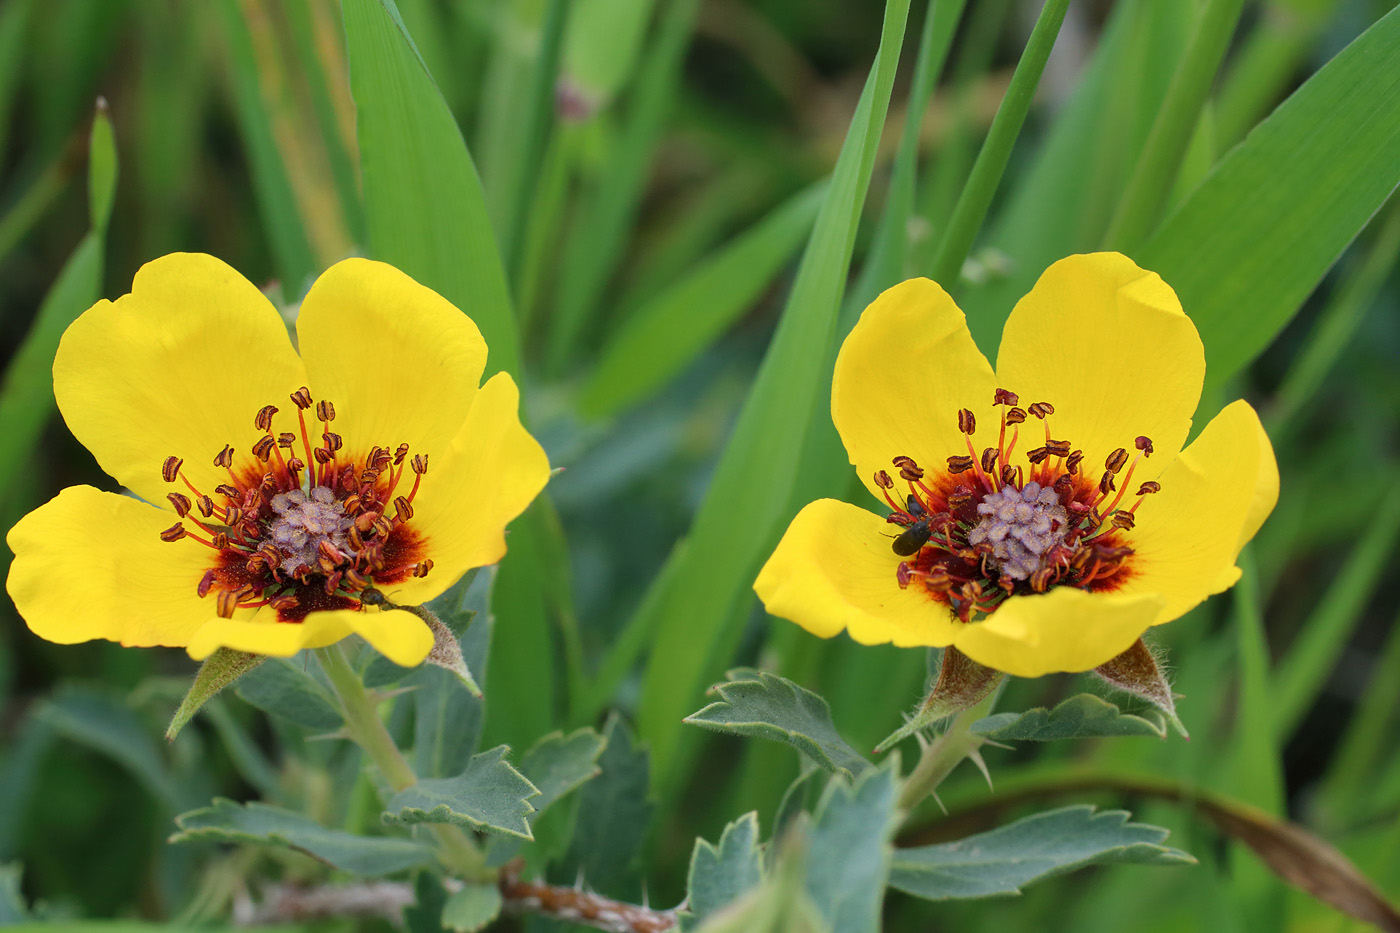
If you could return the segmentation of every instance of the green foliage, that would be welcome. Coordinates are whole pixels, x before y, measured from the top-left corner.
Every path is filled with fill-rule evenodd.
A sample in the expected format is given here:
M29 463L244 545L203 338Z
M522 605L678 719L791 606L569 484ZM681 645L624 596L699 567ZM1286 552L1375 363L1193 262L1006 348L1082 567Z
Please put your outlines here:
M639 864L644 835L651 822L654 809L649 799L649 756L646 748L638 746L633 735L619 715L609 717L603 733L605 745L597 761L600 774L580 788L577 818L570 848L563 862L564 875L583 873L593 889L613 897L636 898L641 892Z
M1047 741L1112 736L1149 735L1166 738L1166 725L1162 715L1154 710L1141 715L1123 713L1116 705L1092 694L1084 693L1070 697L1056 705L1053 709L1037 708L1021 713L1000 713L975 721L970 728L973 733L994 741Z
M872 933L879 929L880 908L891 865L891 839L897 824L896 798L898 790L899 755L895 754L881 767L865 771L851 784L832 778L819 802L810 828L805 883L808 894L831 929L852 933Z
M726 826L717 845L697 838L692 856L687 886L687 910L680 915L678 927L683 933L693 931L701 923L758 886L763 879L761 854L758 844L758 819L756 813L751 812Z
M16 925L27 920L29 911L20 888L22 873L21 866L16 863L0 865L0 925Z
M384 821L411 825L424 824L449 824L532 839L528 817L535 809L529 800L540 795L540 790L503 758L509 749L504 745L474 755L463 773L454 778L426 778L388 800Z
M473 933L484 928L499 915L503 901L498 885L489 884L468 884L451 894L442 909L441 922L445 928L461 933Z
M722 698L685 718L685 722L716 731L764 738L792 745L810 760L827 770L852 778L870 767L869 763L842 739L831 720L830 708L823 698L777 675L767 672L742 669L729 672L730 680L714 687Z
M173 740L195 714L225 687L264 661L264 657L220 647L202 663L192 685L186 693L166 730L166 740Z
M211 807L194 810L175 818L180 831L170 837L170 842L190 842L202 840L280 846L294 849L336 868L359 875L377 877L429 864L435 860L431 846L405 838L364 836L324 827L302 814L254 802L244 805L217 797Z
M342 726L342 719L329 688L314 674L305 660L272 658L238 678L235 692L245 702L311 730L332 731Z
M1127 822L1128 814L1122 811L1095 812L1091 806L1071 806L1022 819L1005 826L950 843L896 850L889 884L910 894L933 900L1019 894L1026 884L1092 864L1129 863L1156 864L1194 864L1195 860L1185 853L1159 844L1169 834L1162 828Z

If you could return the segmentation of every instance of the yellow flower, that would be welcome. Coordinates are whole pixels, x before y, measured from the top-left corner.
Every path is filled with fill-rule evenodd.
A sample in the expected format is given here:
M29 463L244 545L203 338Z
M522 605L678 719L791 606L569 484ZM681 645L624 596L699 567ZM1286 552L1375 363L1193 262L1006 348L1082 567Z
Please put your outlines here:
M1005 324L995 371L973 344L962 313L938 284L920 278L892 287L868 307L839 352L833 381L832 414L851 461L871 493L893 510L888 518L830 498L811 503L798 514L754 584L768 611L825 638L846 630L859 643L955 647L982 665L1020 676L1092 669L1127 651L1150 626L1169 622L1239 579L1235 559L1277 502L1278 476L1272 448L1251 406L1238 400L1219 413L1184 451L1206 368L1200 338L1170 287L1120 254L1073 255L1050 266Z
M184 646L197 660L222 647L282 657L358 633L399 665L421 663L434 637L422 620L405 610L365 610L359 595L373 587L399 605L421 604L448 589L468 569L497 562L506 551L504 528L543 489L550 471L545 453L518 421L518 388L504 372L479 385L488 350L475 324L442 297L386 264L351 258L328 269L306 294L297 323L298 355L276 310L254 286L221 261L202 254L172 254L140 269L128 296L94 305L66 330L54 363L54 392L67 425L107 472L141 499L74 486L19 521L6 538L15 555L6 588L33 632L59 644L105 638L130 646Z

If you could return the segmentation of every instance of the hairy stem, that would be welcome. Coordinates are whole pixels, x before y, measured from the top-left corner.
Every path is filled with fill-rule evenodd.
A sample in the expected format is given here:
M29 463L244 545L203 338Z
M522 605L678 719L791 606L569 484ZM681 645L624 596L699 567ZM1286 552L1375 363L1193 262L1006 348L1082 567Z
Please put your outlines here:
M970 732L971 725L988 714L1000 691L995 691L974 706L963 710L955 716L946 731L923 749L920 759L905 781L899 796L898 807L907 812L932 794L961 761L975 753L986 740Z

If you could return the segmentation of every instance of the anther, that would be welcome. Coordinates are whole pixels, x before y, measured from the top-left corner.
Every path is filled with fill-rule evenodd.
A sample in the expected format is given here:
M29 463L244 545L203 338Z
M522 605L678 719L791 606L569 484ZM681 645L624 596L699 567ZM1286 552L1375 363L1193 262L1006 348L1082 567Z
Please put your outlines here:
M213 462L215 466L228 468L232 466L234 450L231 446L226 445L223 449L215 458Z
M300 410L308 410L312 405L312 398L308 387L303 386L289 395L291 400Z
M1114 512L1111 520L1114 527L1123 530L1131 530L1134 526L1135 522L1135 518L1132 512L1123 510L1119 510Z
M1073 484L1073 480L1071 474L1061 474L1054 482L1053 487L1056 492L1062 496L1068 494L1072 488Z
M276 440L270 435L265 435L253 445L252 450L261 462L267 462L270 458L274 449L276 448Z
M1042 420L1054 413L1054 406L1047 402L1036 402L1028 406L1028 413Z
M191 500L187 497L179 493L171 493L166 496L177 515L182 518L186 516L190 510L192 505Z
M1111 472L1106 472L1102 475L1099 486L1100 493L1106 495L1116 488L1113 477L1115 475Z
M292 474L299 473L305 469L306 465L300 458L292 457L286 463L287 468Z
M398 466L402 464L410 449L408 443L401 443L396 449L394 456L394 464Z
M1029 579L1030 584L1033 591L1039 593L1043 593L1047 591L1051 582L1056 569L1050 566L1043 566L1032 573Z
M325 448L317 448L313 450L313 456L317 463L323 465L330 462L334 459L334 452Z
M1057 457L1065 457L1069 455L1071 451L1071 445L1069 440L1051 440L1047 442L1046 447L1050 454Z
M901 476L907 480L914 481L923 478L924 472L912 458L905 455L901 455L896 457L892 458L892 464L900 469Z
M324 399L316 403L316 410L317 418L323 422L328 422L335 419L335 409L333 403Z
M413 576L419 578L425 577L433 567L433 561L430 559L426 559L415 565L414 569Z
M1158 493L1161 488L1161 484L1155 481L1145 481L1139 488L1136 495L1141 496Z
M961 473L972 469L974 465L974 459L970 456L958 456L956 455L947 457L948 468L949 472L955 474Z
M226 509L224 521L228 526L233 527L241 523L246 514L244 510L238 506L231 505Z
M214 492L219 494L227 498L233 502L241 501L241 493L238 488L230 484L225 483L215 487Z
M959 490L950 495L947 500L950 510L957 511L962 509L972 504L974 500L973 495L961 486Z
M411 461L411 467L416 474L421 475L426 474L428 467L428 456L424 454L418 454L413 457Z
M885 470L879 470L874 473L873 479L876 485L884 489L889 489L893 487L893 480Z
M226 533L219 532L214 535L212 542L215 549L222 550L229 548L229 539Z
M297 435L291 432L285 432L278 435L277 441L278 446L285 449L290 449L295 443L297 439Z
M1047 459L1050 455L1050 450L1043 446L1038 448L1028 451L1026 455L1031 464L1037 465Z
M1116 474L1127 464L1128 458L1126 450L1122 448L1117 448L1106 458L1105 465L1106 469L1111 473Z
M213 516L214 506L212 499L206 495L201 495L194 501L203 518L209 518Z
M1002 388L996 388L994 394L994 400L993 405L999 405L1014 406L1018 404L1018 398L1017 394Z
M355 517L353 523L354 527L362 534L366 534L373 528L380 517L380 513L373 511L368 511L360 514Z
M256 428L261 431L268 432L271 428L273 417L278 411L277 407L270 405L260 408L255 417L254 423Z
M197 595L201 598L206 597L216 578L216 572L211 568L205 572L197 586Z
M1013 425L1022 423L1026 421L1027 415L1026 411L1018 407L1012 407L1005 414L1006 422Z
M322 539L318 545L318 552L322 559L330 563L330 569L346 561L346 556L328 540Z
M1142 451L1145 457L1150 457L1154 450L1151 440L1145 436L1138 436L1135 440L1135 445L1138 450Z
M1083 459L1084 455L1082 450L1074 450L1069 455L1065 464L1065 468L1069 474L1074 474L1078 472L1078 468Z
M162 466L162 478L167 482L173 483L178 479L183 460L175 456L170 456L165 459Z
M958 427L960 432L968 435L975 434L976 424L975 416L971 410L965 408L958 411Z
M911 572L907 562L902 561L897 565L896 572L896 579L898 584L901 589L906 589L911 579Z
M989 447L983 450L981 455L980 462L983 471L989 474L993 472L997 460L1001 452L997 448Z
M326 449L333 452L341 449L342 445L342 440L341 436L332 432L326 432L322 434Z
M1017 477L1017 468L1009 464L1005 464L1001 469L1000 475L1001 481L1003 486L1015 486Z
M411 519L413 515L413 507L406 497L400 496L395 498L394 502L397 518L401 521L405 522Z
M177 522L170 528L160 532L160 540L167 542L173 542L179 540L188 534L182 522Z
M273 609L280 612L289 610L299 605L299 600L295 595L288 593L272 597L268 601L268 606Z
M240 601L251 594L252 587L245 586L235 590L221 590L217 596L217 614L223 618L231 618L238 607Z

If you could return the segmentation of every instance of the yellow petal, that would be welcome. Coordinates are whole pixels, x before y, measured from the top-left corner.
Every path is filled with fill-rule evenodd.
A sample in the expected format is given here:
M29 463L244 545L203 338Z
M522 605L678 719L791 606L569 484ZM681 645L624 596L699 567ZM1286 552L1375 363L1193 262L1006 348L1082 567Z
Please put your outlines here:
M399 610L377 611L343 609L310 613L302 623L277 622L275 613L262 611L253 616L230 619L214 618L207 621L191 641L188 649L190 656L199 661L221 647L276 657L289 657L301 650L328 646L353 633L359 634L389 659L402 666L414 666L422 662L433 646L433 635L424 623L412 613Z
M1016 305L1004 328L996 369L1001 386L1019 394L1022 407L1045 400L1056 408L1050 420L1052 438L1065 439L1086 454L1086 468L1097 477L1109 453L1120 446L1132 453L1137 435L1150 437L1157 455L1137 469L1137 479L1153 479L1184 444L1202 388L1205 368L1203 348L1195 327L1183 311L1175 294L1155 273L1145 271L1117 252L1069 256L1048 268L1029 294Z
M297 321L299 343L313 397L333 402L337 415L331 430L341 435L348 454L359 459L375 444L392 448L407 442L414 452L437 456L455 435L471 407L487 357L487 348L474 322L444 298L392 266L364 259L348 259L331 267L317 279L304 300Z
M295 420L286 396L306 380L279 314L254 286L219 259L201 254L176 253L149 262L136 273L131 293L113 302L101 301L80 316L64 333L54 363L54 392L68 427L108 474L152 503L164 503L167 491L185 491L183 484L168 486L161 478L161 464L171 454L185 459L184 475L206 494L229 476L211 462L225 445L232 445L245 458L259 435L253 424L258 409L271 403L281 409L273 430L292 430Z
M505 526L525 509L546 485L550 470L546 453L519 421L519 391L509 374L499 373L482 386L466 418L442 456L433 458L416 497L411 527L425 538L425 553L435 564L427 577L413 578L391 587L387 594L392 601L405 604L425 602L449 588L466 570L498 562L506 552Z
M171 543L161 541L158 532L173 525L173 515L129 497L78 486L65 489L57 497L24 517L8 533L7 542L15 554L7 582L8 592L32 631L48 641L69 644L100 638L132 646L183 646L213 610L212 601L198 599L196 587L211 561L212 550L188 539Z
M952 642L960 627L945 606L932 600L919 587L899 588L895 571L901 559L890 550L894 527L878 516L850 504L824 498L809 504L796 516L753 586L770 614L793 621L815 635L831 638L845 628L853 639L864 644L894 643L899 646L942 646Z
M972 409L983 426L990 423L995 380L991 367L974 344L961 311L943 289L928 279L911 279L886 290L866 309L839 351L833 379L831 415L851 461L868 490L884 501L871 476L879 469L889 470L893 456L911 456L926 470L946 467L946 457L967 454L965 438L959 433L957 412L964 407Z
M1262 521L1260 512L1272 507L1278 484L1271 448L1250 405L1240 400L1223 409L1160 477L1161 491L1147 498L1138 509L1136 526L1125 542L1137 552L1133 560L1134 575L1117 592L1128 594L1157 593L1165 599L1154 625L1177 618L1209 596L1229 588L1240 574L1233 564L1244 543Z
M977 662L1015 676L1036 677L1055 672L1088 671L1124 652L1144 633L1160 610L1162 599L1154 594L1095 594L1068 587L1058 587L1045 594L1011 597L984 620L965 624L952 642L959 650Z

